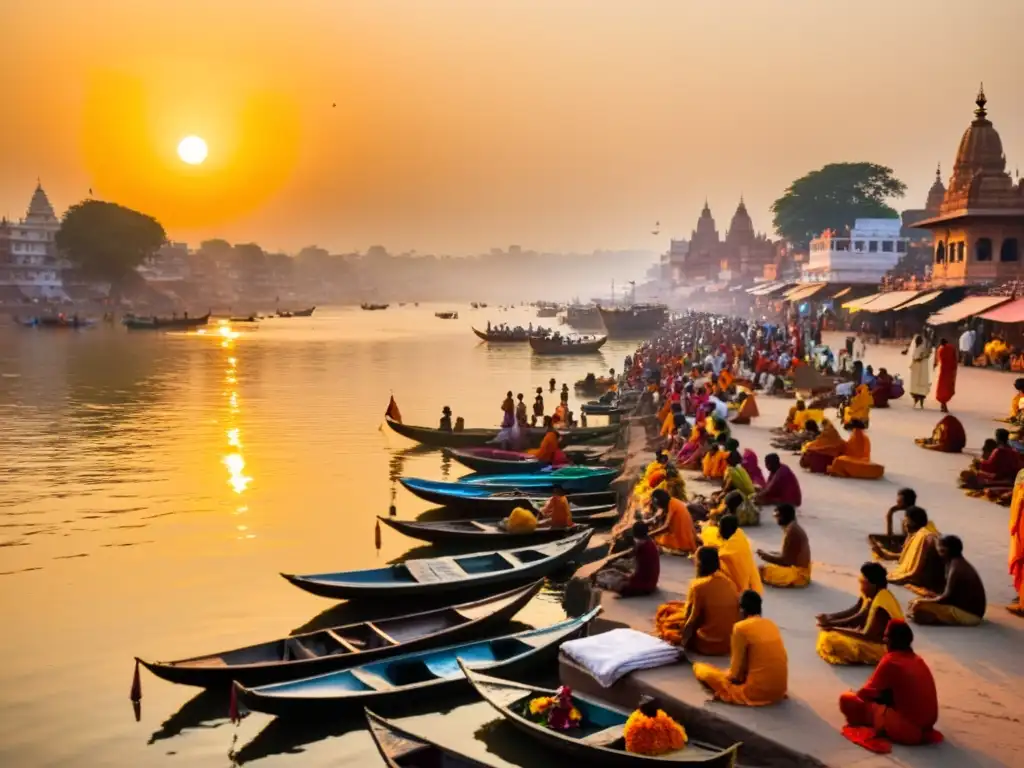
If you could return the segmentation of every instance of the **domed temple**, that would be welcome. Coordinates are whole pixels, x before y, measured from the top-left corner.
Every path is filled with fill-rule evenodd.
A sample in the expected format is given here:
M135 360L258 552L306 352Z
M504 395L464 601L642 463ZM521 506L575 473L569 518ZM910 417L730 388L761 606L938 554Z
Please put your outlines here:
M997 283L1024 277L1021 252L1024 241L1024 183L1014 181L1006 170L1006 161L1000 136L987 116L987 100L982 87L976 99L975 117L961 139L949 183L944 192L938 179L929 194L927 218L910 224L913 228L931 231L933 238L932 280L936 285L955 285ZM942 196L936 211L931 211L941 191Z
M699 281L738 281L749 278L762 276L765 265L773 263L775 256L775 247L765 235L756 233L742 196L724 238L720 238L713 215L706 201L688 245L688 250L679 269L679 280L688 283Z

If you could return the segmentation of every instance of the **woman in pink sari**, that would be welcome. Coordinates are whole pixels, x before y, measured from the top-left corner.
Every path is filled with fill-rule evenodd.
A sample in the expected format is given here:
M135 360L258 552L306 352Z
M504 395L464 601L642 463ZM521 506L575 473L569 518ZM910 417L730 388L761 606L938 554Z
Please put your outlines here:
M756 488L760 489L764 487L766 483L764 476L760 468L757 455L752 449L745 449L742 453L742 465L747 472Z

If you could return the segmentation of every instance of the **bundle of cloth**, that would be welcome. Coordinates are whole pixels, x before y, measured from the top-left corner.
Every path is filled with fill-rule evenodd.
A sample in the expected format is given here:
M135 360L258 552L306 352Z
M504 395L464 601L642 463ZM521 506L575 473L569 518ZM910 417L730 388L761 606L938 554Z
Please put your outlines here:
M596 679L602 687L610 687L619 679L632 671L658 667L676 663L682 657L679 649L653 636L629 628L619 628L608 632L563 643L561 647L562 652Z

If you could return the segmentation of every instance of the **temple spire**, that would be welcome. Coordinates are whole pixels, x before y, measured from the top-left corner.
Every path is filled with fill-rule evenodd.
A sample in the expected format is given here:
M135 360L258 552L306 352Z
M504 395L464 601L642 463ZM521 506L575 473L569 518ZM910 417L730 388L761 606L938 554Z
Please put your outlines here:
M985 107L987 103L987 99L985 95L983 83L980 84L980 85L978 94L976 100L977 109L975 111L976 118L979 120L983 120L987 118L987 113Z
M939 162L938 164L937 162L936 175L936 180L937 182L941 182L941 162Z

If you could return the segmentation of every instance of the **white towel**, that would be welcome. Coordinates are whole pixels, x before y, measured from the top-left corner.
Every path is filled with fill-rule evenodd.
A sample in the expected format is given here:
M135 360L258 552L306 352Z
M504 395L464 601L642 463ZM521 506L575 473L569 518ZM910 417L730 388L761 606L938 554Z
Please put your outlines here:
M635 670L652 668L674 663L681 657L677 648L655 637L632 629L620 628L608 632L563 643L560 650L585 669L604 687L609 687L626 674Z

